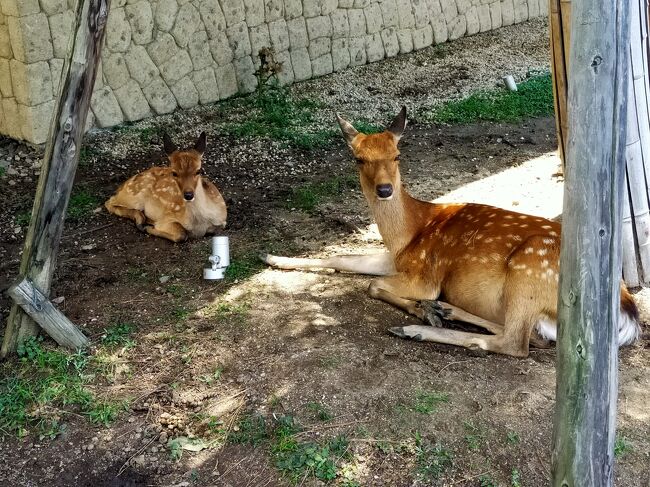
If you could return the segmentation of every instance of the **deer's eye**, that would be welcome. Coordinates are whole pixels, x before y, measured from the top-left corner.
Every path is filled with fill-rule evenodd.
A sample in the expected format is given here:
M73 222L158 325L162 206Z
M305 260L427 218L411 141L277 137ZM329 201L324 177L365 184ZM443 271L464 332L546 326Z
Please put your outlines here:
M196 171L196 175L203 175L204 173L203 169L200 169Z
M171 173L173 177L178 177L178 173L174 171Z

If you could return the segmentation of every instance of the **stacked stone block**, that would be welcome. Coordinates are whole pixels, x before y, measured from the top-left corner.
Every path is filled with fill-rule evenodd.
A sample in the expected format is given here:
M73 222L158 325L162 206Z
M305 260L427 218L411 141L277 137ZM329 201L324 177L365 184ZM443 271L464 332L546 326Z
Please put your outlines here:
M284 84L304 80L430 46L547 14L547 0L112 0L101 65L91 103L89 126L107 127L216 101L241 93L252 92L256 87L260 48L272 48L283 68L277 77ZM46 140L74 19L74 0L0 0L0 134L42 144Z

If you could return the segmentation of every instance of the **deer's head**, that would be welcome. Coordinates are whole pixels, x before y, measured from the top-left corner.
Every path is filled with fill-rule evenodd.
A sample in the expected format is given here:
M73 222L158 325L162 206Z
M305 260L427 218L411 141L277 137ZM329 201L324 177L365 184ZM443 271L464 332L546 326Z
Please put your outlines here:
M401 185L401 179L399 169L399 155L398 144L406 125L406 108L402 107L400 112L389 127L383 132L375 134L364 134L357 131L352 125L337 114L337 119L346 140L358 164L362 189L369 200L390 200L395 192Z
M198 138L195 144L191 149L185 150L179 150L172 141L166 132L163 137L164 149L170 163L171 175L178 186L186 201L192 201L195 196L195 190L201 179L202 169L201 171L202 157L206 147L206 134L204 131Z

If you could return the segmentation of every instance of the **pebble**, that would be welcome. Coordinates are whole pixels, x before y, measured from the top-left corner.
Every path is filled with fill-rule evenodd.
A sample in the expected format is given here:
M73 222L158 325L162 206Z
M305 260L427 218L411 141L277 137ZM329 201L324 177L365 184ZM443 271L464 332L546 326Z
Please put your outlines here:
M145 457L144 455L140 455L133 458L133 463L136 465L141 466L145 464Z
M164 444L166 444L168 439L168 436L166 432L162 432L159 437L159 443Z
M159 278L159 282L162 284L164 284L168 282L171 278L171 276L164 275Z

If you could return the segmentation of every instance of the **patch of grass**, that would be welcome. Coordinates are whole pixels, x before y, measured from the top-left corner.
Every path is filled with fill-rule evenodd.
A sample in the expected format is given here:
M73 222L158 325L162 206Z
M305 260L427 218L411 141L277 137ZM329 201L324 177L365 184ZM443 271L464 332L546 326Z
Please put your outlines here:
M111 347L112 346L124 346L131 349L136 343L130 338L135 329L135 325L127 322L125 323L119 323L103 330L104 332L101 337L101 341L102 345Z
M452 466L453 460L453 456L452 452L440 444L430 445L424 444L419 434L416 434L416 446L415 450L416 458L416 474L422 480L430 482L439 478L446 470Z
M614 452L615 458L619 459L629 452L633 451L632 445L630 444L625 436L617 436L614 446Z
M232 135L243 137L266 137L284 142L288 145L305 150L321 148L330 144L336 131L330 129L324 130L310 130L309 126L313 126L315 110L322 105L317 101L305 98L298 99L292 96L287 88L280 85L273 79L268 82L260 83L256 92L246 97L241 97L231 102L237 108L246 109L246 118L242 122L228 124L224 129Z
M163 130L161 127L145 127L140 129L138 135L139 138L142 143L147 144L151 143L155 138L161 138Z
M512 445L516 445L520 442L520 438L518 434L516 432L512 431L508 431L506 436L506 440L508 444Z
M31 211L24 211L16 215L15 219L15 223L18 225L22 227L26 226L30 223L31 219Z
M479 477L479 483L480 487L498 487L498 484L491 477L491 476L486 474Z
M0 380L0 430L22 436L26 434L32 429L40 434L40 438L54 438L60 431L61 418L71 409L75 410L86 416L93 422L106 425L116 418L123 405L97 399L85 386L92 374L88 370L90 359L84 352L69 354L44 347L41 338L29 338L18 347L19 364L6 371Z
M513 468L511 472L511 487L522 487L521 476L520 472L517 468Z
M465 440L468 446L468 449L472 451L478 451L485 438L485 433L480 427L476 426L473 422L469 421L464 421L464 427L467 433L465 436Z
M338 473L338 462L348 455L349 442L346 436L339 435L332 439L320 442L307 441L301 442L296 440L295 435L299 429L291 417L280 418L279 425L275 431L275 438L270 449L275 457L275 465L292 483L297 483L311 476L322 481L327 482L334 480Z
M79 166L83 168L89 167L93 161L101 156L101 152L98 151L95 147L84 145L81 149L80 153L79 162Z
M330 421L333 417L329 411L325 407L325 406L317 402L309 402L306 406L308 410L314 413L315 417L321 421Z
M3 177L4 176L6 172L6 168L1 166L0 167L0 177Z
M365 120L360 120L353 123L354 128L358 131L364 134L371 134L380 133L386 130L384 127L374 124Z
M320 363L323 368L330 369L335 369L342 365L343 360L340 356L334 355L326 356L320 359Z
M87 218L92 215L93 210L101 203L98 198L85 189L81 189L72 193L68 206L66 217L68 220L77 222Z
M238 422L238 423L228 435L228 440L230 443L241 444L250 444L254 446L269 438L268 437L266 422L263 416L257 415L247 415Z
M206 374L199 376L199 380L210 386L214 384L220 380L223 371L223 367L218 367L210 374Z
M436 411L440 404L449 402L449 398L447 394L434 391L417 391L415 399L412 408L416 412L424 414L431 414Z
M230 263L225 272L225 278L227 282L242 281L250 278L265 267L263 263L256 254L250 253L240 255L236 255L231 258Z
M170 314L171 318L178 323L181 323L187 320L191 313L191 311L186 307L180 304L177 304L171 309Z
M244 443L256 446L263 443L268 444L276 466L290 482L296 484L311 477L327 482L334 480L339 474L339 462L343 459L349 459L349 441L345 435L339 435L333 438L317 441L301 441L298 436L302 428L291 415L276 416L273 422L268 422L260 415L247 415L241 419L237 425L228 435L228 441L232 443Z
M525 118L548 115L552 115L554 110L551 75L547 73L530 77L518 85L518 91L514 92L503 89L477 92L461 100L450 101L435 109L427 118L436 123L459 124L467 124L479 121L504 122L515 122Z
M348 190L358 187L358 178L355 176L351 176L336 177L322 182L306 184L293 190L287 202L287 207L291 209L295 208L307 212L313 212L315 208L325 200L338 196Z

